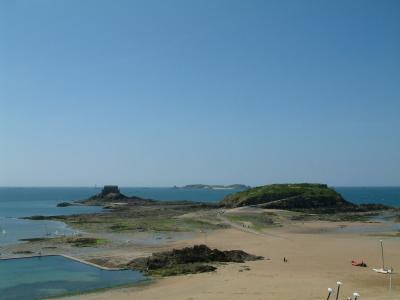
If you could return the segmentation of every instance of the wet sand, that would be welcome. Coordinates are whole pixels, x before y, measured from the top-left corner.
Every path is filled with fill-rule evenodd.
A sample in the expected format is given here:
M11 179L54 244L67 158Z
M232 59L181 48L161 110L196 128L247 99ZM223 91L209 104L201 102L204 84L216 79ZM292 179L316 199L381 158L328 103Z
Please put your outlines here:
M362 299L388 299L388 276L375 273L372 268L381 266L379 236L373 236L363 233L348 232L340 229L359 226L375 226L379 228L380 224L334 222L294 222L284 227L269 229L267 234L257 234L236 228L215 231L189 240L179 241L160 247L165 249L203 243L222 250L240 249L253 254L265 256L267 260L234 264L220 265L217 272L172 277L160 279L146 286L117 289L66 298L83 300L102 299L124 300L129 299L170 299L201 300L224 299L325 299L328 287L335 288L337 280L343 282L341 298L346 299L355 291L361 294ZM385 261L396 270L400 270L400 239L395 237L383 237L385 248ZM393 274L393 299L400 299L400 275ZM109 254L124 260L130 259L137 255L122 250L112 250ZM355 267L350 264L352 259L363 260L368 264L367 268ZM283 257L288 259L287 263L283 263Z

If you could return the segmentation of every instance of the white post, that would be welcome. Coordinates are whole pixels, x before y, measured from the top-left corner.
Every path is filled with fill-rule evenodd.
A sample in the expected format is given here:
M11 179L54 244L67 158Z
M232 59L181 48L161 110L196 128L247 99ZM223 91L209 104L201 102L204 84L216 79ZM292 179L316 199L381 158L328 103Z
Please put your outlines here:
M329 300L333 290L332 288L328 288L328 293L327 300Z
M338 300L340 291L340 286L343 284L339 281L337 281L337 287L336 300Z
M381 250L382 264L382 270L385 270L384 258L383 247L383 240L380 240L381 246Z
M391 296L392 294L392 271L391 269L387 272L389 272L389 300L393 299L392 298Z

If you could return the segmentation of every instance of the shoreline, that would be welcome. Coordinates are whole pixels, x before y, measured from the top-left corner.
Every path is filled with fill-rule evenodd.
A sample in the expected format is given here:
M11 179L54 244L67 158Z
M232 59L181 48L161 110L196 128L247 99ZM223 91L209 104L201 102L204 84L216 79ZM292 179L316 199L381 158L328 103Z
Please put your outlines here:
M103 270L110 271L115 271L128 270L125 268L111 268L99 265L89 261L77 257L69 256L71 255L59 254L50 254L40 255L34 254L36 255L31 255L14 257L10 257L0 258L0 262L1 261L15 260L22 259L41 258L58 256L78 262L87 265Z

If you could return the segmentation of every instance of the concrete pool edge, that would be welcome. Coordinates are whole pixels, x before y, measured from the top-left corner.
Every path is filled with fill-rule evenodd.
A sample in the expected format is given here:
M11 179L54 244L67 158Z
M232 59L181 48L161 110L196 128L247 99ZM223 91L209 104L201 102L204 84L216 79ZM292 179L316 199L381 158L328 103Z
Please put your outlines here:
M36 258L53 257L58 256L81 263L87 265L103 270L110 271L118 271L129 270L126 268L114 268L106 267L90 262L86 260L68 255L62 254L49 254L47 255L31 255L19 257L0 258L0 261L11 260L23 259Z
M18 260L23 262L32 260L34 264L38 263L40 264L44 263L50 259L61 259L67 262L68 261L67 265L75 262L82 267L85 265L92 268L92 272L96 272L100 274L124 272L130 272L137 273L138 278L130 278L132 279L124 282L116 282L110 285L109 284L103 285L98 285L93 288L85 289L73 289L60 293L51 295L47 294L40 295L40 297L35 299L73 299L71 297L88 294L97 293L113 289L118 289L138 287L150 284L154 281L153 278L145 276L142 272L125 268L110 268L101 266L86 260L62 254L51 254L47 255L28 255L21 257L16 257L0 258L0 263L4 261L5 264L8 260L13 265L14 260L19 266ZM30 300L34 298L26 298ZM0 298L2 299L0 292Z

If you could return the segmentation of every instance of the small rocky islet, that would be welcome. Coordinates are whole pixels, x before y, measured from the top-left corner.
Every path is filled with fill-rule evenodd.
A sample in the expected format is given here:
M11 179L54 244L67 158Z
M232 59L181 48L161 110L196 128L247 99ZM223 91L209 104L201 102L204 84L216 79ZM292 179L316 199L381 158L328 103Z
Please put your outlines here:
M208 272L216 270L215 265L210 265L210 264L233 262L238 263L242 263L246 261L252 261L265 259L263 257L249 254L241 250L235 250L221 251L217 249L211 249L202 243L201 245L195 245L192 247L186 247L182 249L174 249L170 251L155 253L148 257L138 258L131 261L126 266L131 269L138 270L148 275L163 276L170 276L182 274L187 274Z

